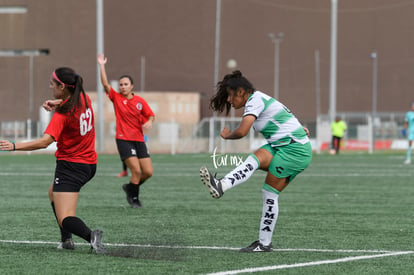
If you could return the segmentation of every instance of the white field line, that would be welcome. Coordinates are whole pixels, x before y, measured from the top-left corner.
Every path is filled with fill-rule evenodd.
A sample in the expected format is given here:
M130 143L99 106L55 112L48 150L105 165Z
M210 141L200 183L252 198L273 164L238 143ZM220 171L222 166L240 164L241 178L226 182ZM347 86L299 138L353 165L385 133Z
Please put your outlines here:
M238 251L241 247L229 247L207 246L190 246L168 245L137 244L121 243L104 243L105 246L112 247L139 247L175 249L194 249L217 250L233 250ZM282 248L280 249L274 249L274 251L283 252L293 252L297 251L299 252L303 252L340 253L399 253L401 252L414 253L414 251L402 251L380 250L369 250L331 249L324 249L302 248ZM40 241L18 240L0 240L0 243L25 244L47 244L58 245L60 242L52 241ZM84 241L77 243L76 241L76 245L81 245L89 246L89 243L83 242Z
M376 253L373 255L366 255L349 257L327 260L316 261L301 263L277 265L242 269L236 270L223 271L219 272L206 274L207 275L226 275L248 273L252 273L266 271L313 266L328 264L332 264L362 260L402 255L413 254L414 251L400 251L378 250L355 250L333 249L320 249L298 248L287 248L285 249L274 249L274 251L283 252L290 252L295 251L302 252L335 253ZM194 249L217 250L231 250L236 251L241 248L229 247L205 246L176 246L162 245L140 244L114 243L103 243L107 247L131 247L177 249ZM0 243L25 244L45 244L58 245L58 242L46 241L10 240L0 240ZM76 243L76 245L89 246L85 241L81 243Z
M54 171L52 171L48 173L40 172L35 173L33 172L26 173L24 172L0 172L0 176L20 176L18 177L25 176L54 176Z
M237 270L225 271L213 273L205 274L208 275L227 275L247 273L252 273L265 271L276 270L301 267L314 266L328 264L334 264L338 263L347 262L377 258L402 255L411 254L413 255L414 251L399 251L395 252L391 252L383 254L369 255L349 257L335 259L329 260L325 260L309 262L301 263L289 264L270 266L259 267L253 268L249 268Z

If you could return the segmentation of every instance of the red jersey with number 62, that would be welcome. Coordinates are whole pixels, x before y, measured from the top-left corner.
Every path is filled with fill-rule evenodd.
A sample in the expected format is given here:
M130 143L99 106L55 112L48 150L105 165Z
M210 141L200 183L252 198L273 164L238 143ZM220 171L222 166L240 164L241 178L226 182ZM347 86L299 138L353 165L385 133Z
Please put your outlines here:
M88 104L88 109L84 103L73 115L67 114L61 114L57 112L54 113L50 122L44 133L52 136L57 143L57 150L55 155L58 160L63 160L71 162L90 164L97 164L97 155L95 149L95 138L94 119L91 101L87 94L86 97ZM85 102L81 94L81 101Z
M144 136L142 126L148 119L150 116L154 116L153 112L146 101L142 98L136 95L135 95L130 99L125 98L125 97L113 90L111 86L111 90L108 94L109 99L113 102L116 119L116 139L144 142Z

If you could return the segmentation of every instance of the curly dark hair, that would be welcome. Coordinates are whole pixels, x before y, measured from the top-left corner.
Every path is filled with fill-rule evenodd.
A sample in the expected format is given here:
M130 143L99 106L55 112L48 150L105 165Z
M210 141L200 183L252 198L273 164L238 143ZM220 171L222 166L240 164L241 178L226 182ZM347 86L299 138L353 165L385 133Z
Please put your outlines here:
M215 111L222 113L225 109L228 116L231 108L231 104L227 101L228 97L228 90L237 91L238 88L243 88L246 92L250 93L254 93L255 89L251 83L242 74L239 70L236 70L231 73L224 76L223 80L218 82L216 88L216 94L211 98L210 103L210 108Z

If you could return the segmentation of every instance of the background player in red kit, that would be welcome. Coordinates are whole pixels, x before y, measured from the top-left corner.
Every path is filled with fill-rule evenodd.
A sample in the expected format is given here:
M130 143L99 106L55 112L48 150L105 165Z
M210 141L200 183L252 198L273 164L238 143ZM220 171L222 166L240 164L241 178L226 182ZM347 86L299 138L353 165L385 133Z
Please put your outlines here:
M100 68L101 81L109 98L113 102L116 119L116 141L121 160L125 162L131 172L130 182L122 186L126 194L126 198L129 204L134 208L138 208L142 206L139 199L140 187L146 180L152 176L153 172L152 162L145 143L143 129L147 130L151 129L155 116L153 112L145 100L132 92L133 86L133 81L130 76L124 75L119 78L119 86L120 92L118 93L111 87L108 81L105 66L107 59L103 54L99 54L97 58Z
M55 110L51 120L42 137L32 141L20 143L12 143L6 140L0 141L0 150L9 150L30 151L48 147L52 142L57 141L57 150L55 154L57 160L56 165L54 180L49 189L49 198L61 231L61 243L57 248L68 249L74 249L74 244L72 238L72 233L82 238L91 244L91 248L98 254L104 254L105 250L102 244L102 230L91 231L79 217L75 217L80 188L94 177L96 171L97 155L95 149L95 135L93 111L91 101L84 91L82 77L76 74L73 69L63 67L55 70L52 75L49 86L53 93L55 100L47 100L42 106L49 111Z

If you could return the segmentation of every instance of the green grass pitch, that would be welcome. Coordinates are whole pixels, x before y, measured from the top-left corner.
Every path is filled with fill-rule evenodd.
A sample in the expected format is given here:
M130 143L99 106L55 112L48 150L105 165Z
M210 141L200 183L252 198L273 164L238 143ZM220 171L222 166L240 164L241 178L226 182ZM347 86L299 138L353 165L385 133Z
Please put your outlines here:
M345 153L337 156L315 155L310 167L296 178L280 195L278 224L273 239L274 253L242 254L236 251L257 239L261 207L261 190L266 173L259 171L247 182L227 192L218 200L212 198L199 179L199 169L202 164L214 170L212 157L207 154L181 155L153 155L154 175L141 189L143 209L132 209L128 205L121 187L129 178L116 178L122 167L118 155L99 155L97 175L81 190L77 213L92 229L103 229L107 255L89 254L89 244L75 236L75 251L56 250L59 238L59 232L48 200L47 191L53 179L55 160L53 155L0 153L0 274L242 274L250 272L264 274L412 274L414 267L414 165L403 165L404 153ZM220 166L217 170L219 178L235 166Z

